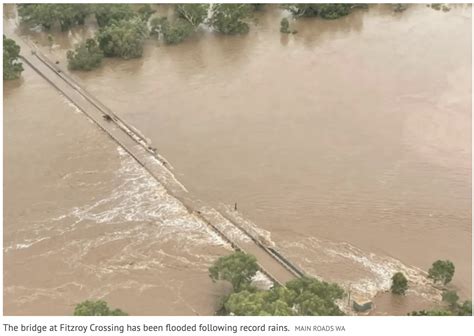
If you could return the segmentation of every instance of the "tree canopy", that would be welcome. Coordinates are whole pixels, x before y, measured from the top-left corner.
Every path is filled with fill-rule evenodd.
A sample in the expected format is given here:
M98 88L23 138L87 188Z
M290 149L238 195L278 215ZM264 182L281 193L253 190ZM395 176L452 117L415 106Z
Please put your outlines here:
M192 26L196 27L203 23L207 17L209 9L209 4L194 4L176 4L176 12L178 16L188 21Z
M18 46L14 40L10 39L3 35L3 80L10 80L19 78L23 69L23 65L19 60L20 46Z
M294 16L299 17L307 17L318 16L324 19L336 19L343 16L349 15L353 6L352 4L331 4L317 3L315 4L285 4L281 6L286 9L290 11Z
M72 52L71 50L67 52L68 66L71 70L80 70L89 71L100 66L104 55L102 51L97 43L94 39L87 39L84 43L79 44Z
M428 278L432 279L435 283L440 282L445 285L449 283L452 279L454 275L455 270L455 266L451 261L447 260L438 260L434 262L428 272Z
M100 29L97 35L97 39L100 47L106 57L118 57L126 59L141 57L143 53L143 45L148 34L148 29L145 22L136 17L129 20L114 21L109 25Z
M131 19L137 16L137 13L133 11L132 7L128 4L93 4L93 10L99 27L105 27L111 25L112 23Z
M137 12L141 19L147 22L150 18L156 11L151 8L150 4L145 4L139 8Z
M183 41L191 35L194 30L193 26L187 21L183 19L178 18L171 22L165 17L155 18L151 21L151 33L157 37L161 36L166 44L175 44L179 43Z
M255 257L242 252L235 252L233 254L219 258L209 269L209 274L212 280L225 280L231 283L233 288L234 292L238 292L248 287L259 268Z
M459 298L459 297L456 291L449 290L442 293L442 300L450 305L451 308L455 308L457 305Z
M398 272L393 275L392 280L391 290L393 294L401 295L405 294L405 293L408 288L408 283L407 279L402 272Z
M224 4L213 4L211 17L209 18L208 23L215 31L225 34L241 34L249 32L249 27L246 21L250 18L253 8L250 4L240 4L226 3Z
M76 25L83 25L86 17L91 13L91 6L88 4L18 4L18 12L22 21L41 26L46 29L51 29L55 24L59 24L62 31L65 31Z
M230 282L233 286L234 291L224 301L222 312L228 315L255 316L276 316L309 315L313 316L344 315L335 302L344 297L344 291L336 284L329 283L308 277L303 277L290 281L284 286L277 286L267 290L258 290L250 284L258 269L255 257L241 252L236 252L230 255L219 258L209 270L210 277L214 280L225 280Z
M77 304L74 310L74 316L124 316L128 315L128 314L119 309L110 309L105 301L101 300L94 301L88 300L81 303Z
M231 294L224 305L225 310L227 314L249 316L275 315L284 316L318 316L343 315L343 313L336 304L335 301L344 297L344 291L338 285L329 283L312 278L304 277L288 282L284 287L278 286L265 291L257 291L253 292L246 290L236 293Z

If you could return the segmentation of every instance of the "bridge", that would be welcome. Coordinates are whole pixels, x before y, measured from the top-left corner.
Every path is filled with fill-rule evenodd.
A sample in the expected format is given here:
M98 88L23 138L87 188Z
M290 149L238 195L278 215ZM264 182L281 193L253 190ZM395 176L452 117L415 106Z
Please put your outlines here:
M231 245L235 249L254 255L262 272L268 276L274 283L281 285L289 281L304 275L302 271L272 245L264 240L259 234L250 228L246 228L228 214L223 214L215 210L207 208L189 197L185 188L174 176L171 171L172 167L157 151L146 137L104 105L58 66L51 61L35 47L27 44L23 41L18 41L22 49L21 59L71 102L127 152L154 178L167 189L170 194L181 202L192 215L205 222L210 228Z

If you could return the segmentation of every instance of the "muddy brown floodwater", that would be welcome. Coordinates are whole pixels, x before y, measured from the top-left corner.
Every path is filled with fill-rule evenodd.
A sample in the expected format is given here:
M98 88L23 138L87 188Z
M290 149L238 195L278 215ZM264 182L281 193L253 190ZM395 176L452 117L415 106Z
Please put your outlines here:
M394 300L383 296L377 301L379 314L403 314L439 299L439 292L427 285L425 272L436 259L451 259L457 267L452 285L463 298L471 298L471 6L454 4L449 12L436 11L423 5L412 5L404 13L394 13L389 5L374 5L337 20L302 19L290 22L299 34L280 35L279 21L288 14L271 5L257 15L247 36L223 36L202 29L190 40L172 47L149 40L142 58L128 61L107 60L99 70L72 74L105 104L144 133L173 166L175 174L192 196L228 214L237 201L240 219L261 229L275 244L308 273L336 282L360 296L369 296L389 288L391 275L399 269L408 275L411 288L406 298ZM84 180L54 181L63 194L42 218L17 204L28 205L13 200L40 194L43 203L48 200L50 180L35 180L20 194L15 183L28 181L19 173L37 159L44 165L44 177L52 178L46 167L52 163L66 174L82 169L102 172L90 178L101 187L83 195L99 203L105 196L106 181L119 181L126 160L99 134L80 138L90 144L69 148L52 137L47 155L32 150L42 142L25 140L31 137L42 138L41 132L70 134L65 127L84 133L72 119L81 117L67 110L60 98L44 100L42 91L54 92L35 81L37 88L32 90L28 70L21 85L5 88L5 223L6 285L24 277L24 268L12 263L8 253L16 253L33 264L32 251L42 246L42 254L54 253L54 247L72 252L81 248L100 248L102 239L86 233L106 229L105 238L138 230L133 222L147 230L162 230L139 220L98 228L94 224L100 214L84 216L87 210L69 199L73 183ZM64 66L66 50L95 31L94 23L67 33L54 32L54 46L48 47L47 34L19 25L13 8L7 7L4 29L38 44ZM21 241L23 230L12 228L29 221L51 218L71 219L65 225L75 229L74 218L90 224L70 236L40 242L28 248L20 248L11 241ZM94 265L102 253L126 269L140 267L149 254L159 254L158 246L138 243L129 236L90 256ZM204 286L197 298L208 314L213 300L204 265L213 257L207 249L201 254L190 253L184 259L167 256L174 262L194 260L189 266L201 282L193 282L193 288ZM121 289L110 295L117 300L144 285L143 296L147 296L149 279L158 269L150 273L147 265L139 273L117 272L112 266L102 275L111 278L109 291L128 281L133 289ZM52 294L26 276L24 284L7 286L5 304L26 299L37 288L37 295ZM32 112L39 108L56 114L47 121L26 117L31 129L23 129L25 123L14 122L19 110ZM224 253L220 244L205 235L200 223L192 221L192 231L219 253ZM65 277L76 259L56 266ZM176 236L169 237L170 248L179 243L180 231L172 224ZM85 289L71 280L75 300ZM100 203L97 208L108 216L112 204ZM149 211L136 211L129 202L125 209L143 217ZM47 231L34 234L47 236L59 222L49 222ZM137 313L163 313L171 310L154 311L148 306ZM71 165L60 168L69 156L75 158ZM186 308L176 305L175 313L187 313ZM62 295L64 287L56 288L53 295ZM124 258L124 250L139 259ZM174 211L174 220L187 221ZM4 311L15 312L17 302ZM179 277L179 266L170 276ZM36 191L34 183L45 185ZM43 282L52 282L45 274Z
M176 315L213 314L222 291L208 279L207 269L215 258L230 251L230 247L207 228L206 224L196 219L123 150L31 69L26 67L21 83L5 83L4 99L4 194L4 313L8 315L70 315L77 303L89 298L101 298L133 315Z

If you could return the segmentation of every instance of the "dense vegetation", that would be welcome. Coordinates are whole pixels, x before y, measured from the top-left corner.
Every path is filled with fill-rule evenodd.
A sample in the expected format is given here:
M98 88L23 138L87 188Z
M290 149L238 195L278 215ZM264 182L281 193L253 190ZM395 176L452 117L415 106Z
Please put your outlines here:
M204 22L207 17L210 5L208 4L177 4L176 7L176 12L178 16L188 21L192 26L197 27Z
M58 23L62 31L65 31L76 25L83 25L86 17L91 13L92 9L91 5L87 4L18 4L18 11L20 18L21 16L22 21L30 23L34 25L39 25L46 29L50 29Z
M181 42L188 38L194 30L194 27L187 21L183 19L179 18L171 22L165 17L161 17L152 19L151 24L151 34L157 37L161 37L166 44L176 44Z
M146 23L137 17L127 20L114 21L109 25L100 29L97 35L97 39L100 47L106 57L118 57L126 59L141 57L143 52L143 45L148 34L148 29Z
M84 42L68 53L68 65L71 70L90 70L100 66L102 57L119 57L125 59L140 57L143 52L143 45L146 38L150 35L162 40L166 44L174 44L181 43L193 34L199 26L206 25L216 32L231 35L248 33L252 12L264 9L264 4L240 4L236 3L198 4L175 4L175 14L170 17L155 17L155 11L150 4L145 4L138 7L127 4L22 4L18 5L18 10L21 20L48 30L58 26L65 31L77 25L82 25L88 17L96 19L99 30L94 38L95 44L90 40ZM287 4L281 6L290 11L295 17L304 16L315 16L327 19L334 19L349 14L356 5L352 4ZM282 33L297 33L289 29L289 19L283 18L280 29Z
M101 63L104 56L102 51L97 43L95 39L87 39L86 42L81 44L76 47L74 51L67 51L68 67L72 70L81 70L88 71L93 69L99 67Z
M16 44L14 40L10 39L3 35L3 80L10 80L19 78L23 69L22 63L19 60L20 47Z
M324 19L336 19L340 17L348 15L351 11L354 6L353 4L327 4L320 3L316 4L288 4L282 5L285 9L289 10L295 17L314 17L318 16Z
M254 8L251 4L233 4L227 3L225 4L214 4L212 10L212 15L208 22L209 26L217 32L225 34L241 34L249 32L249 27L246 21L250 18L251 14Z
M134 18L137 14L132 8L129 4L94 4L92 8L99 27L105 27L112 24L112 23L124 20L128 20Z
M413 311L407 315L414 316L472 316L472 301L466 299L463 303L458 302L458 298L457 293L453 292L444 292L443 295L443 301L448 302L448 307L444 309L443 308L439 309L427 310Z
M87 300L83 302L76 305L73 315L76 316L124 316L128 315L128 314L119 309L110 309L105 301L100 300L94 301Z
M226 280L232 284L233 291L229 296L225 297L221 313L227 315L255 316L270 315L286 316L307 315L313 316L320 315L344 315L335 302L343 298L344 292L338 285L329 283L312 278L305 277L290 281L284 286L277 286L267 290L259 290L252 285L252 279L259 268L254 257L238 251L231 255L219 258L209 270L210 276L213 280Z

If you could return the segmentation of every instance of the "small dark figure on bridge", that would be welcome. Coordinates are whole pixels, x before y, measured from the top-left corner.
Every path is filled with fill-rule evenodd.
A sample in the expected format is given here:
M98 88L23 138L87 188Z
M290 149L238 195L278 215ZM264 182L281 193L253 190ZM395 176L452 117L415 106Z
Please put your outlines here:
M237 211L237 204L235 201L234 207L234 211Z
M102 116L104 120L109 121L113 120L112 119L111 116L107 114L103 114Z

